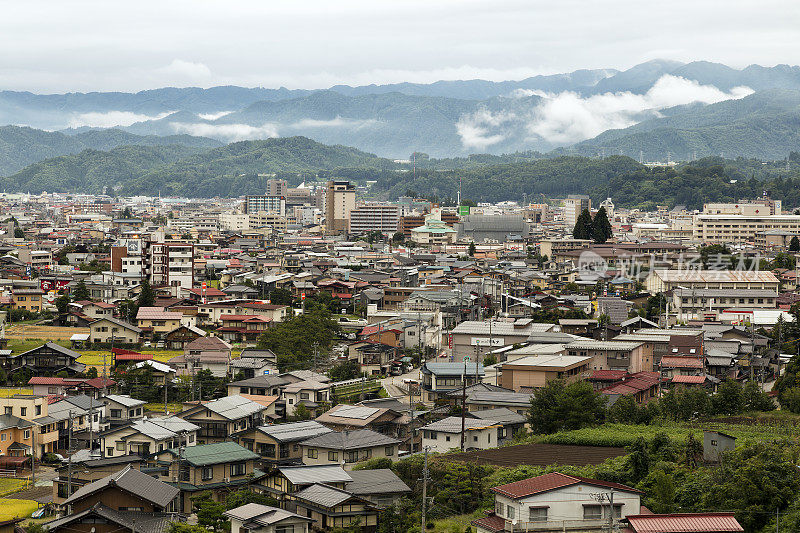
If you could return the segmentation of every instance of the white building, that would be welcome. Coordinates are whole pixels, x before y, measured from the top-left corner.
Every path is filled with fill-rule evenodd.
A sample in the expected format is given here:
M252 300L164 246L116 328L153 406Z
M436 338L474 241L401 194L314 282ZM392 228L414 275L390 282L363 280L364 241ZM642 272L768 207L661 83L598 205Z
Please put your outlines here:
M374 203L361 205L357 207L350 212L350 233L354 235L362 235L374 230L390 236L397 232L400 220L400 207L395 204L384 204Z
M495 510L486 517L473 521L478 533L495 533L499 531L529 531L548 532L577 531L583 532L606 531L610 523L612 506L610 501L613 496L613 519L614 525L627 516L639 515L641 508L641 492L631 487L603 481L576 477L555 472L492 488L495 495Z
M420 428L423 448L428 446L432 452L446 452L454 448L460 448L461 442L462 421L461 417L451 416ZM465 450L497 448L503 425L498 421L488 420L464 418Z
M249 220L249 215L242 213L221 213L219 217L220 230L224 231L237 232L245 231L250 229Z

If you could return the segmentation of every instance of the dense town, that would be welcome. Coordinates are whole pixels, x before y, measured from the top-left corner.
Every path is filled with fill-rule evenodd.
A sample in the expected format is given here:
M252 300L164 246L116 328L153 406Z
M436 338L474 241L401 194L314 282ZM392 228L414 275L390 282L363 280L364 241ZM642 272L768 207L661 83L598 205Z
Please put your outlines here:
M0 527L66 532L133 533L364 531L557 531L700 532L758 531L794 508L800 482L787 454L796 454L797 429L787 417L800 409L794 354L799 352L797 259L800 215L788 214L769 194L732 203L706 203L701 211L659 208L655 213L615 208L612 197L596 205L585 195L539 203L442 206L422 198L402 197L396 202L371 201L368 186L335 180L290 187L281 179L267 179L264 196L219 199L3 194L0 201L4 219L0 261L3 318L0 382L0 484L16 514ZM769 470L779 486L773 494L741 494L742 486L729 487L744 468Z

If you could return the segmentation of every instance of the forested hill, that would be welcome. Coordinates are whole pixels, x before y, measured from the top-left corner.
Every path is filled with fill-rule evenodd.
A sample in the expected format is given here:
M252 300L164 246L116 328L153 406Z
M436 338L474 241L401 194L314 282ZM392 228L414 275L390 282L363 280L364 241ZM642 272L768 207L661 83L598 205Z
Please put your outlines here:
M392 169L398 166L391 161L344 146L328 146L300 137L244 141L209 150L178 145L160 146L124 146L108 151L86 150L76 154L47 159L32 165L11 176L0 179L0 187L5 190L38 193L43 191L99 193L105 188L119 194L180 195L192 197L235 196L246 194L263 194L265 187L265 178L256 176L273 173L298 175L305 172L311 178L324 171L335 174L336 169L354 169L368 169L373 172L379 169Z
M222 145L219 141L207 138L184 135L157 136L153 135L137 135L117 129L95 130L87 130L71 135L59 132L47 131L17 126L2 126L0 130L0 176L7 176L44 159L77 153L87 149L107 151L123 145L157 146L178 145L199 148L210 148Z

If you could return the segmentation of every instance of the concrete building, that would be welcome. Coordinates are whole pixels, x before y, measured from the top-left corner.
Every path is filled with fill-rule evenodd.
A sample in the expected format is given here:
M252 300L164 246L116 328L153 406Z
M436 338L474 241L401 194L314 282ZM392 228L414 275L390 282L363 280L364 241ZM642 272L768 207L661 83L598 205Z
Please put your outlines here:
M583 210L587 210L591 211L591 199L585 195L571 195L563 200L564 208L564 224L567 229L571 231Z
M362 235L375 230L379 231L386 235L391 236L398 231L400 216L400 206L393 204L385 204L374 203L370 204L364 204L357 207L350 212L349 230L352 235Z
M443 453L455 448L460 448L461 440L462 421L461 417L451 416L424 426L420 428L423 447L429 447L430 451ZM486 449L498 447L498 432L502 430L502 424L496 421L473 418L466 418L464 422L465 444L465 450L476 449Z
M331 233L343 233L349 230L349 226L350 214L355 207L355 187L348 181L328 181L326 188L325 202L326 226L326 230Z
M261 211L282 216L286 216L286 200L284 196L258 195L245 196L244 211L246 214L257 213Z
M194 275L194 247L193 243L176 242L162 243L152 243L149 247L149 252L146 272L149 276L151 285L158 287L166 286L171 287L174 296L178 296L182 288L189 289L193 287Z
M553 331L558 328L556 324L536 323L529 319L520 318L512 322L495 320L481 321L463 321L452 330L452 348L453 358L457 361L461 361L467 355L473 362L477 356L477 361L482 361L485 353L503 347L525 342L532 333Z
M692 235L694 240L714 244L726 244L742 242L754 242L759 234L773 230L787 231L793 234L800 234L800 215L775 215L761 214L757 215L713 214L702 214L693 216L693 231Z
M530 233L528 224L521 214L517 215L481 215L477 214L464 216L459 223L454 226L459 240L466 240L480 243L490 241L503 243L511 240L526 239Z
M777 294L779 283L778 279L772 272L766 271L701 270L683 269L679 270L655 269L650 272L646 280L646 288L651 294L655 294L681 288L690 290L695 289L746 290L757 289L773 291Z
M734 308L739 309L751 309L755 308L768 309L776 309L777 292L770 289L742 289L738 290L728 289L674 289L672 301L673 308L678 321L685 321L709 314L715 318L718 314L726 309Z
M580 380L590 370L593 358L587 355L568 355L558 354L550 356L530 356L502 363L500 376L498 380L498 385L507 389L516 391L543 388L549 382L556 379L562 379L568 382Z

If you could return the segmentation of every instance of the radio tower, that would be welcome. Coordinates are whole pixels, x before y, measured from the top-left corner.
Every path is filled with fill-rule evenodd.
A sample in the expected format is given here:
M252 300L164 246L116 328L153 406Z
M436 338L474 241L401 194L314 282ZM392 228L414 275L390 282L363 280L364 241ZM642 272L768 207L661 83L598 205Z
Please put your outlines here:
M643 152L644 151L640 150L639 157L639 163L642 164L643 164Z

